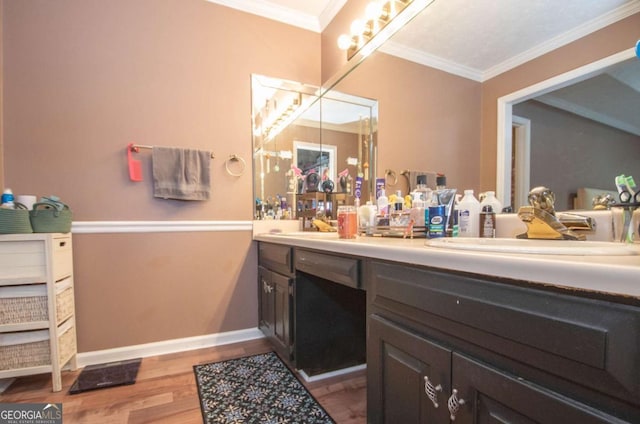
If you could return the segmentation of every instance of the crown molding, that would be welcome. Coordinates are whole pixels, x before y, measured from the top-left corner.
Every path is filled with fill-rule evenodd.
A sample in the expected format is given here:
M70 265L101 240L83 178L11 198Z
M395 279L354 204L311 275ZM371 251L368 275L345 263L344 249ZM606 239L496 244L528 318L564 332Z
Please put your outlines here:
M625 5L579 26L573 30L562 34L536 46L501 63L494 66L483 72L481 81L483 82L545 54L579 39L636 13L640 12L640 2L633 2Z
M379 50L385 53L426 66L434 68L459 76L472 80L480 82L482 78L482 72L474 68L464 66L456 63L415 49L409 48L401 44L391 41L387 41Z
M332 0L319 17L310 14L306 14L294 9L283 7L264 0L206 0L206 1L270 19L315 32L320 33L331 20L344 4L347 0ZM321 21L327 21L322 26ZM329 15L333 12L333 16Z

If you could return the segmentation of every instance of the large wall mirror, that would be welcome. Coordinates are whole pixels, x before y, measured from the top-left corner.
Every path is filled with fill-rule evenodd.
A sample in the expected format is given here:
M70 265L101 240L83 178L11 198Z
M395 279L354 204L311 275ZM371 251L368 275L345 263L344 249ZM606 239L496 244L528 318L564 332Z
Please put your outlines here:
M558 210L573 208L571 197L580 187L613 188L612 182L588 180L594 173L589 171L610 163L619 163L618 171L607 171L638 175L638 149L608 144L594 155L592 146L570 147L569 138L585 141L584 137L560 135L553 136L554 148L538 146L535 137L539 133L548 141L551 136L540 131L546 126L531 110L559 108L548 100L532 98L575 83L575 90L581 90L585 79L596 76L595 70L586 68L584 73L564 82L562 87L549 85L543 94L530 89L525 96L516 94L525 86L536 86L549 76L526 83L528 62L537 56L522 55L512 61L515 50L531 54L536 51L533 34L559 20L573 20L574 26L582 28L603 15L620 14L620 9L633 19L640 11L636 0L605 0L587 5L579 1L566 2L561 9L556 1L544 0L535 3L510 0L476 1L450 0L431 3L375 52L350 69L348 74L331 77L331 94L348 93L356 98L377 100L374 106L362 104L372 111L366 132L356 128L363 123L359 113L347 123L353 138L376 140L364 149L372 154L367 172L362 173L366 159L361 154L357 165L348 165L347 157L340 158L341 150L338 146L336 173L349 167L349 175L365 175L371 184L377 177L386 177L388 194L400 190L406 194L413 182L401 177L411 170L445 173L448 185L459 189L496 190L504 205L522 205L529 185L545 184L558 192ZM266 144L254 144L254 166L256 177L256 196L264 199L282 192L289 186L285 178L278 180L275 191L265 190L269 183L260 179L275 162L275 156L266 156L264 152L277 150ZM528 127L531 135L529 156L519 153L511 158L513 135L525 132ZM330 144L321 125L309 126L307 121L303 127L316 136L290 136L289 140ZM498 90L492 84L503 72L514 68L523 70L515 77L521 81L506 80ZM555 158L570 161L564 163L556 162L551 176L544 158L538 151L549 153L560 152ZM618 62L638 62L628 53L632 45L620 44ZM583 178L563 186L574 166L580 167ZM581 66L563 65L565 58L557 56L554 63L560 70L553 76ZM328 113L319 104L309 112L317 122ZM615 156L607 156L615 150L622 150L626 161L623 165ZM504 104L497 104L500 96L515 111L507 117ZM619 99L618 95L601 91L600 99ZM293 154L284 165L280 155L280 169L289 170ZM278 152L285 144L285 136L277 138ZM638 92L638 85L626 85L627 92ZM572 111L573 118L564 117L558 120L568 124L577 115ZM606 80L622 83L623 79L616 75ZM514 18L527 9L527 19ZM478 43L486 34L490 34L488 42ZM633 138L639 137L631 132L617 128ZM489 105L483 102L492 95L496 96ZM578 161L576 151L586 153ZM453 55L457 60L442 59ZM393 172L393 177L388 178L387 170ZM597 72L614 65L609 63ZM364 142L354 144L363 149ZM382 118L377 121L378 107ZM503 90L513 84L514 90ZM517 178L525 182L517 186Z
M553 187L556 194L556 206L560 209L590 209L592 198L603 193L614 193L614 177L621 174L640 175L640 63L632 48L502 97L498 102L502 144L498 148L500 166L498 174L504 193L513 193L513 205L524 205L529 188L541 185Z
M612 174L640 175L640 141L632 128L639 126L640 115L632 112L637 110L638 83L630 80L638 77L638 60L632 52L632 43L619 45L614 59L596 69L592 63L582 68L559 56L554 59L558 69L572 69L571 77L559 84L554 73L555 87L545 87L547 97L535 99L541 84L548 76L520 85L516 80L527 81L527 70L539 49L532 34L543 28L548 32L557 20L571 21L580 30L604 16L637 17L640 10L637 2L626 0L608 0L587 5L582 2L567 2L561 9L554 1L526 2L507 0L468 2L453 0L445 2L435 1L337 84L334 89L380 100L381 113L378 136L378 177L383 177L386 170L395 171L398 179L388 178L387 192L410 190L412 181L406 181L400 176L406 169L446 173L448 185L459 189L494 190L500 195L503 204L516 207L525 204L529 186L548 185L557 193L559 210L574 208L574 198L580 188L614 189ZM589 118L563 109L559 102L552 104L549 91L562 88L565 97L588 89L596 90L600 105L615 105L617 112L598 111ZM518 75L500 82L502 93L511 93L505 87L534 86L527 91L528 98L509 97L515 112L501 132L496 117L503 112L496 99L490 104L484 104L483 99L490 90L497 91L491 81L511 69L517 69ZM512 132L524 133L528 127L531 138L529 155L511 150ZM568 134L576 119L589 120L590 134L603 133L599 145L576 132ZM555 111L563 116L549 125L530 110L535 106ZM629 111L626 117L612 116L620 125L609 128L594 115ZM548 52L563 45L558 40L562 34L549 34ZM564 124L564 133L549 134L549 128ZM625 140L625 144L615 143L612 133ZM527 19L512 19L522 13L527 10ZM616 23L616 19L610 19L597 28ZM622 105L621 89L630 103ZM513 58L514 51L523 51L528 54ZM526 181L516 188L515 177ZM597 89L587 79L602 84ZM492 131L486 132L485 126L494 126ZM453 56L455 61L442 59ZM589 37L587 31L579 37Z
M254 192L256 203L255 219L296 219L307 215L309 207L329 219L335 219L336 207L340 204L354 204L357 197L363 202L369 199L376 169L377 101L332 90L319 96L319 87L258 75L252 75Z

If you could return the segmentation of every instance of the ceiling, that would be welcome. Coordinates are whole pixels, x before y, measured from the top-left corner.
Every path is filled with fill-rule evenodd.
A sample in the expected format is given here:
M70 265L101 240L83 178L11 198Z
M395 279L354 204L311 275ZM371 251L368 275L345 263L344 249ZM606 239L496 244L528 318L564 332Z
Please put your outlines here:
M386 53L467 78L482 82L640 11L640 0L435 0L427 8L380 49ZM573 105L573 112L593 119L604 116L607 109L616 109L608 123L629 132L639 135L640 123L637 114L640 91L640 64L624 73L609 73L585 82L574 89L569 88L547 95L543 101L550 105L569 110L569 104ZM320 33L348 0L206 0ZM619 100L612 105L603 106L602 102L604 89L616 89L619 95L607 97ZM635 107L622 106L621 98L629 98Z
M635 13L640 12L640 0L435 0L432 4L382 48L384 52L478 81L483 81ZM339 11L347 0L206 0L321 33Z

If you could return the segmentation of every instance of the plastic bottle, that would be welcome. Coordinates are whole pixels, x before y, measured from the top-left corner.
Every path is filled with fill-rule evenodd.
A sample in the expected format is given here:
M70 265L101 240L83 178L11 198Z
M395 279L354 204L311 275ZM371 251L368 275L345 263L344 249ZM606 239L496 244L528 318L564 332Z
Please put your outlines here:
M382 191L379 196L377 200L377 205L378 213L383 216L387 216L388 214L388 208L389 204L388 199L384 191Z
M399 189L396 193L396 198L394 206L394 210L397 211L401 211L403 210L404 200L402 194L400 190Z
M411 216L414 221L414 227L425 227L425 211L424 202L422 199L422 193L416 192L414 194L414 198L412 203Z
M5 189L1 197L1 204L3 208L7 208L12 209L15 207L14 200L14 196L12 191L10 188L6 188L8 189Z
M495 213L500 213L502 210L502 205L500 201L496 198L495 193L494 191L486 191L484 199L483 199L480 204L481 208L481 211L484 206L490 205L492 207L492 211Z
M473 190L464 190L464 195L458 206L458 210L459 216L458 220L459 230L458 237L479 237L479 223L480 205L479 201L475 198Z
M482 238L495 238L495 231L496 215L493 210L492 206L487 204L482 207L479 218L479 236Z
M415 189L413 193L414 199L418 193L423 202L425 207L427 207L430 200L432 196L432 190L426 185L427 177L426 175L417 175L417 184Z

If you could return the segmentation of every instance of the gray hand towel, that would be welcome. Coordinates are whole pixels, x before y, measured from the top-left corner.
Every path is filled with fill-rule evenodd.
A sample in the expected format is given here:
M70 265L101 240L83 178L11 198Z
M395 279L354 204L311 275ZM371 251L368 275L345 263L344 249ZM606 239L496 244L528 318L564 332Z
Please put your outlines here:
M206 151L188 149L161 147L153 147L152 154L153 179L154 183L154 197L167 198L183 200L208 200L210 196L210 169L211 153Z

